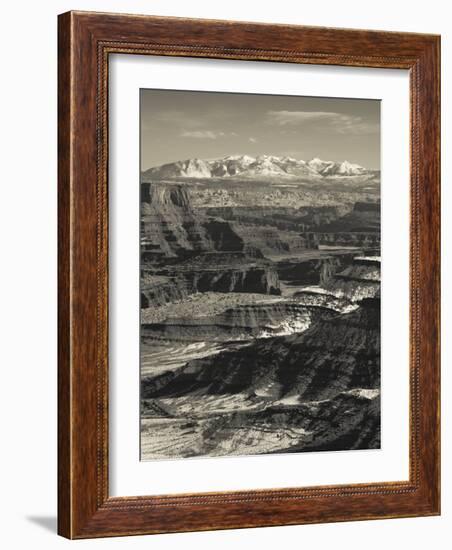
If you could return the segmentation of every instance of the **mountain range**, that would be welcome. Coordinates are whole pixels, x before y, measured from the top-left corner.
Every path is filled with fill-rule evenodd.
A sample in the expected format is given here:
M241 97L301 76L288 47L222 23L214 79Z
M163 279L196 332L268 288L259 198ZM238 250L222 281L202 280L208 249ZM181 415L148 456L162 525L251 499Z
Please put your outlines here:
M320 179L326 177L344 177L370 175L375 172L359 165L348 162L327 161L315 158L309 161L300 160L287 156L261 155L254 157L247 155L232 155L217 159L205 160L196 158L179 161L150 168L142 173L142 181L147 182L158 180L185 178L212 178L235 177L239 176L252 179L257 177L270 178L274 177Z

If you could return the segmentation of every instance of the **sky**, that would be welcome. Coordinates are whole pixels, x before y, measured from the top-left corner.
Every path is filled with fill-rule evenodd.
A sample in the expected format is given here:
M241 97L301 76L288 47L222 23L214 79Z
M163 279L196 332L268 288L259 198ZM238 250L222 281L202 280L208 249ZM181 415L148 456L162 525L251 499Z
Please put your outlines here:
M211 159L236 154L289 156L307 161L317 156L324 160L349 161L371 169L380 169L380 100L344 99L294 96L141 89L141 169L190 158Z

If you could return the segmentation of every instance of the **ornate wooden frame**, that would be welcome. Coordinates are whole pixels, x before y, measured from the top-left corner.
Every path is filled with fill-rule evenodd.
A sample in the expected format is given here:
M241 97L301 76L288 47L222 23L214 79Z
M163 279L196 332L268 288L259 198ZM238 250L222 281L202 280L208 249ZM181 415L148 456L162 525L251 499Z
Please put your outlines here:
M58 532L67 538L78 538L385 518L437 515L440 509L439 353L440 181L440 126L439 119L440 37L431 35L277 25L83 12L69 12L59 16L59 132L58 137L59 253L58 384L59 411ZM108 231L107 116L108 62L110 53L180 56L406 69L410 71L411 132L410 326L410 481L284 489L138 497L108 497Z

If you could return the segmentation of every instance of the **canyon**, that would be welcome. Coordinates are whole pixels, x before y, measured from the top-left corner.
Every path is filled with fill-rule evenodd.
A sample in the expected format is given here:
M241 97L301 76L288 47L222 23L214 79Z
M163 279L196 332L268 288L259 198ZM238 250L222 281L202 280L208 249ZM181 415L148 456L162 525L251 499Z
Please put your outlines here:
M141 175L141 460L209 456L251 455L271 453L380 448L380 224L379 173L346 162L296 161L290 158L238 156L210 161L193 159L150 169Z

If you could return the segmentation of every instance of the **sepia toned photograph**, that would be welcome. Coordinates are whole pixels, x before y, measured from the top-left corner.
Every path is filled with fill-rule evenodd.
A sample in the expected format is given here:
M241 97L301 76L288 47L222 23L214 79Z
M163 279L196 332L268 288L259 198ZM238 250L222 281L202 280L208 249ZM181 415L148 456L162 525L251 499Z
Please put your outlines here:
M140 308L140 412L141 460L236 456L323 451L380 449L380 100L142 89L140 93Z

